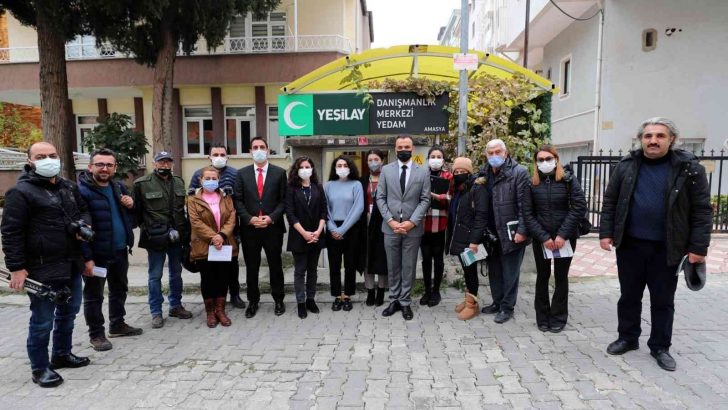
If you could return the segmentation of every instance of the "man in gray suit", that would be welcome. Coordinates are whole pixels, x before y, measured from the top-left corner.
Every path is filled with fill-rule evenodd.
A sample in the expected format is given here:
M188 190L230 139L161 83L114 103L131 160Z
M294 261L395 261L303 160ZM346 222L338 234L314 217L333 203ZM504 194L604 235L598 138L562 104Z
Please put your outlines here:
M405 321L413 318L410 293L415 279L416 263L420 242L424 232L424 218L430 202L430 183L429 172L412 161L413 141L411 137L402 135L397 137L394 145L398 160L383 167L377 188L376 201L383 218L382 228L387 258L390 290L390 304L382 313L386 318L401 310Z

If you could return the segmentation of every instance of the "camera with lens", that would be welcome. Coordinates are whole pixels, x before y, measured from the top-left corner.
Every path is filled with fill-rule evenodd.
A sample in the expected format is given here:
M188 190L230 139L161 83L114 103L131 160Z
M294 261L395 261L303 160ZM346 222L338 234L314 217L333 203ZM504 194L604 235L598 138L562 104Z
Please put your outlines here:
M499 246L499 240L496 234L489 229L485 229L483 233L482 242L485 248L488 255L492 255L497 246Z
M174 244L179 242L180 240L180 236L179 232L175 229L174 228L170 228L168 232L168 239L170 244Z
M227 186L223 188L223 192L228 196L232 196L234 192L233 193L233 188L231 186Z
M89 225L82 220L78 220L70 223L69 228L70 233L74 235L78 235L83 241L89 242L93 241L95 234Z

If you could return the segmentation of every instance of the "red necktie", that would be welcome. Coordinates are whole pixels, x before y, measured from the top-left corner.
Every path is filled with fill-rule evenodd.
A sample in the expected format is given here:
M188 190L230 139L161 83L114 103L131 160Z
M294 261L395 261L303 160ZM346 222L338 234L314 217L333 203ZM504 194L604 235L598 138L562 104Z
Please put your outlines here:
M263 168L258 168L257 187L258 194L260 199L262 199L263 194L264 182L263 172ZM259 212L259 216L263 215L262 214L262 208Z

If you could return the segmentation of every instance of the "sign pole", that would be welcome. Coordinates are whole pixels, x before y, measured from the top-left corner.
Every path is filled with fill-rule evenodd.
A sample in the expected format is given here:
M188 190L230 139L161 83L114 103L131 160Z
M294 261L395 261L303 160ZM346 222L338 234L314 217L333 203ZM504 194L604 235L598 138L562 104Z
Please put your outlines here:
M460 70L459 87L459 104L458 127L458 133L457 154L461 156L465 155L466 147L467 119L468 82L468 73L466 69ZM460 34L461 54L468 54L469 22L469 0L461 0L461 15Z

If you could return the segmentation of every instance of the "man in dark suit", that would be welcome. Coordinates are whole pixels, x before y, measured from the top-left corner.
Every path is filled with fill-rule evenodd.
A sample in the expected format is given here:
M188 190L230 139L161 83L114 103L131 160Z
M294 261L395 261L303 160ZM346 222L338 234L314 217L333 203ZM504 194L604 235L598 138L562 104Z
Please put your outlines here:
M246 318L253 318L257 312L260 296L258 277L261 260L261 249L265 250L269 268L272 294L275 304L275 314L279 316L285 312L284 299L284 282L281 255L285 227L283 219L287 181L284 169L268 163L269 150L266 141L261 136L251 139L251 153L255 164L240 169L237 174L234 191L235 205L241 229L242 249L246 267L247 293L249 305L246 311Z

